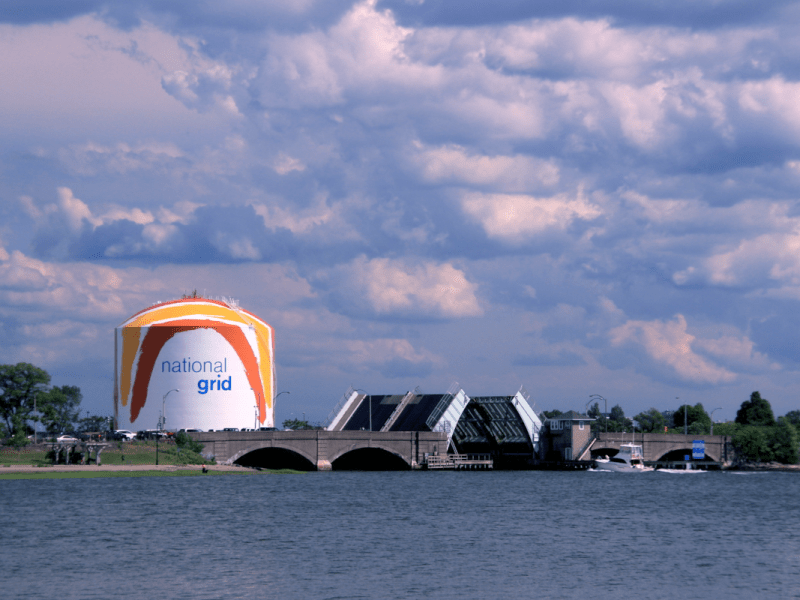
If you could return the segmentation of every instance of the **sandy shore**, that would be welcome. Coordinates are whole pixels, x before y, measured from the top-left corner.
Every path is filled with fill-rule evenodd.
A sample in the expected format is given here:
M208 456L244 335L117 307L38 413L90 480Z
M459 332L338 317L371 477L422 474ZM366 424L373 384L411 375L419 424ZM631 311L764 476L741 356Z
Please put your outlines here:
M172 465L79 465L56 465L44 467L25 465L0 466L0 474L15 473L47 473L70 472L79 472L83 471L94 472L110 471L119 472L154 471L166 471L166 472L183 470L202 471L202 465L186 465L182 466ZM208 471L252 473L254 469L232 465L207 465Z

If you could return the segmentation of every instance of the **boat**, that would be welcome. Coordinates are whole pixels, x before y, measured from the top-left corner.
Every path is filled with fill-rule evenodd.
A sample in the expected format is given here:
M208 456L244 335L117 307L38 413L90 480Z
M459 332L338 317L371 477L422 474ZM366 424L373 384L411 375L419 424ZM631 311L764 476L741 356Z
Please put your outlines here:
M653 471L653 467L647 467L644 465L642 445L630 443L622 443L620 447L618 454L610 458L606 457L594 459L595 465L594 469L600 471L625 472L640 472Z

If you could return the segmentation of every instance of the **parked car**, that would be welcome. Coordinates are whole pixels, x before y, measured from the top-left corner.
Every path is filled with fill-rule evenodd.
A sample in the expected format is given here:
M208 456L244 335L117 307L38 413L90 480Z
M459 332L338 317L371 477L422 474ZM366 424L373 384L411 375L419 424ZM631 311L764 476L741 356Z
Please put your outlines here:
M222 430L228 432L239 431L239 428L231 427L227 427L229 428L225 428Z
M115 440L130 441L134 440L136 438L136 434L128 430L115 430L113 437Z
M71 435L67 434L62 434L56 438L56 441L60 443L77 443L79 440Z
M260 426L259 431L278 431L279 429L275 427L261 427Z

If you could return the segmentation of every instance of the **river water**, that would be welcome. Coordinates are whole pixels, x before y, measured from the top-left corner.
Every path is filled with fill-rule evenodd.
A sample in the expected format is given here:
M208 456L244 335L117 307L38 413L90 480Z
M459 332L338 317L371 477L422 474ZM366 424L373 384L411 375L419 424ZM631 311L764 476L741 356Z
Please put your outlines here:
M584 472L331 472L296 475L249 475L0 481L0 597L29 600L135 598L393 599L574 598L618 599L800 598L800 473L621 474Z

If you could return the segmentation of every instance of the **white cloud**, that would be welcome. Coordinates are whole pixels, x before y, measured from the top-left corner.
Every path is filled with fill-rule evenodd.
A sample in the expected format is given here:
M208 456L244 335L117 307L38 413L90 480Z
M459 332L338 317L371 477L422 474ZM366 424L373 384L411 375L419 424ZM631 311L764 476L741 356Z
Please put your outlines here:
M464 272L448 263L418 262L380 258L371 260L361 257L354 262L350 269L350 280L355 288L353 293L363 295L377 314L427 315L452 318L481 315L483 311L476 296L477 286L468 281Z
M687 331L687 323L684 315L678 314L673 321L664 322L660 320L648 321L631 320L609 332L611 345L618 347L628 344L640 346L654 362L672 368L681 379L697 383L708 384L730 383L736 379L736 374L721 367L695 353L692 347L697 339ZM715 348L714 344L706 344L706 348Z
M79 199L74 197L72 190L65 187L61 187L57 189L58 195L58 206L65 221L69 228L74 232L80 231L84 220L94 226L100 225L102 221L93 217L88 205Z
M416 350L408 340L402 339L376 339L372 340L344 340L341 345L344 351L343 355L338 358L342 366L360 365L365 366L372 366L384 364L394 359L400 359L411 363L418 364L430 361L441 362L439 358L429 352Z
M524 155L506 156L485 156L471 154L466 148L456 145L451 145L429 148L416 141L415 146L419 153L413 160L425 180L437 183L449 183L457 185L476 185L509 192L522 192L546 186L555 186L559 181L559 169L553 160L543 160Z
M143 143L132 146L124 142L120 142L114 145L105 145L92 142L83 144L73 145L58 151L59 158L69 169L78 174L86 176L95 175L102 172L108 172L116 174L124 174L135 171L152 170L162 170L167 164L174 165L176 160L184 157L184 153L173 143L155 142Z
M0 303L8 309L14 307L24 307L28 310L49 313L71 314L85 318L102 319L111 316L121 316L123 311L121 280L112 268L82 263L75 263L59 265L46 263L26 256L18 251L13 251L8 261L0 262Z
M303 172L307 167L299 160L283 153L280 153L274 164L274 168L277 173L281 175L284 175L293 171Z
M463 194L461 201L462 210L479 223L490 237L499 238L514 244L524 243L532 237L551 230L562 231L578 220L589 220L599 217L602 213L600 207L592 203L579 194L575 197L564 194L547 198L540 198L524 195L498 194L486 194L470 192Z

